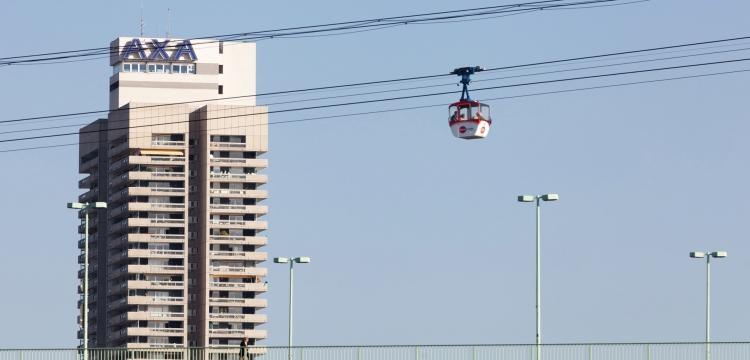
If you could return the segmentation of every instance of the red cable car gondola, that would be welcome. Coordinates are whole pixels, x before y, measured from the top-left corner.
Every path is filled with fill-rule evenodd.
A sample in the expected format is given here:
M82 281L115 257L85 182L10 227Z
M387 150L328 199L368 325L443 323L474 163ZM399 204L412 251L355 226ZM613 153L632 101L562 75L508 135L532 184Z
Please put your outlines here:
M470 75L476 72L483 70L480 66L472 67L457 68L451 74L461 75L461 83L463 86L461 99L457 102L453 103L449 106L449 125L455 137L465 139L476 139L485 138L488 134L492 121L490 115L490 106L481 102L472 100L469 95L468 86L470 82Z

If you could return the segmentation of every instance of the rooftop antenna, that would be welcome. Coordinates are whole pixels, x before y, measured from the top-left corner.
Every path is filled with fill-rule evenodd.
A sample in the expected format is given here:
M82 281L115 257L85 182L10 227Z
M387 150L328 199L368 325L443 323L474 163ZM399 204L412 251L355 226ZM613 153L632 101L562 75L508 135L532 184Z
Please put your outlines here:
M171 10L168 6L167 10L166 33L166 39L169 39L170 35L169 33L170 31L170 20Z
M143 11L144 7L143 4L143 0L141 0L140 5L140 37L143 37L144 29Z

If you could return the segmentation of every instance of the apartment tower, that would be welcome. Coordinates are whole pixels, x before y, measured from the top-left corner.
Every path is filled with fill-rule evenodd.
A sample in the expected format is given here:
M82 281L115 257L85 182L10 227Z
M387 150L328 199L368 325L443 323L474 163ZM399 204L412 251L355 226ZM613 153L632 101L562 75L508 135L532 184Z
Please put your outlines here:
M89 212L89 298L78 302L89 301L89 347L115 347L146 348L238 345L242 338L249 338L252 344L266 337L266 331L258 329L267 319L260 311L268 305L260 296L267 289L264 280L267 270L259 265L268 258L260 249L268 242L262 234L268 225L262 219L268 208L261 203L267 198L265 169L268 163L262 156L268 149L267 108L255 106L255 77L255 44L202 39L190 40L119 37L111 43L110 111L106 118L98 119L80 130L80 155L79 172L86 175L78 184L85 191L79 198L80 202L106 201L109 208ZM84 276L82 269L79 274L82 283Z

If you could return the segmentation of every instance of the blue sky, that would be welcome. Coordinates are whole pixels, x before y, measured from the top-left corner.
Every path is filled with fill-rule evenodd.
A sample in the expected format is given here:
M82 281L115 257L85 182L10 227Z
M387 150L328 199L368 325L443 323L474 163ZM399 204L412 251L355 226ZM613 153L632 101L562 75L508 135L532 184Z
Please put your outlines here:
M730 257L714 262L713 338L718 341L748 340L747 286L750 246L745 238L750 178L747 107L750 74L739 74L561 94L491 101L494 123L489 139L463 142L450 136L444 107L271 126L268 248L269 256L307 255L314 261L299 268L295 293L295 342L300 345L357 344L533 343L534 335L534 208L514 201L519 193L559 192L561 201L543 206L543 333L545 342L700 341L703 337L705 265L687 257L691 249L727 250ZM262 41L258 45L258 90L265 92L447 72L460 65L500 66L747 35L748 1L655 0L626 6L580 10L548 11L477 22L407 26L346 36ZM0 283L5 288L0 305L0 347L66 347L75 345L77 220L64 204L78 197L77 147L1 154L3 200L0 204ZM171 8L171 35L189 37L498 4L491 1L372 2L283 0L271 2L146 1L144 18L146 36L164 35L167 9ZM105 46L118 35L138 35L140 2L73 1L4 1L5 20L0 23L0 56ZM60 65L0 67L3 119L105 108L110 68L105 59ZM285 267L269 263L269 345L286 342L287 273ZM738 64L714 68L474 93L479 99L723 70L744 69ZM452 102L459 94L455 95L321 111L270 116L272 121ZM740 52L709 59L748 57ZM82 117L65 123L90 122L94 117ZM49 144L76 141L70 138L45 141Z

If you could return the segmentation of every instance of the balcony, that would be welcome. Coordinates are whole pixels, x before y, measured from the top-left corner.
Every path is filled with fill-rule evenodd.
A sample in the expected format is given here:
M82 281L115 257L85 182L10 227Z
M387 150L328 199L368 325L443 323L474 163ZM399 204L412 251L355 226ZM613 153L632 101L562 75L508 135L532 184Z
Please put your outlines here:
M260 261L264 261L268 258L266 252L244 251L210 251L210 260L239 260Z
M211 157L210 160L210 165L219 166L225 165L226 166L248 167L259 168L268 168L268 159L236 158L231 158Z
M218 313L209 313L208 317L210 320L228 322L235 322L258 323L267 323L267 316L263 314L248 314Z
M209 297L209 306L240 306L244 307L267 308L267 299L249 298L227 298Z
M124 142L119 144L114 147L110 148L109 153L109 157L114 157L127 150L130 148L129 145L128 140Z
M268 182L268 178L267 175L262 175L253 173L245 174L216 173L210 173L210 179L212 180L226 182L236 182L259 183L264 184Z
M185 192L185 188L159 187L130 187L127 189L129 196L154 196L154 195L171 196L169 195L176 196L183 195Z
M252 283L232 282L225 282L209 281L209 290L214 291L243 291L262 292L266 292L268 288L267 284L263 283L256 282Z
M209 244L224 244L247 245L251 245L260 246L267 245L267 237L261 236L243 236L221 235L209 235Z
M184 250L157 249L131 249L127 251L129 257L152 258L182 258L186 255Z
M178 228L184 227L186 225L184 219L167 219L145 218L128 218L120 221L109 226L109 233L112 234L125 231L129 227L145 227ZM137 234L140 235L148 235L146 234Z
M162 140L161 140L152 140L151 145L152 146L156 147L177 148L184 148L185 146L185 141Z
M209 190L209 194L214 196L218 196L230 198L247 198L264 199L268 198L268 191L264 190L256 190L234 189L225 189L211 188Z
M125 319L129 321L139 320L144 321L168 321L185 320L185 313L179 312L155 312L137 311L135 312L129 312L121 314L119 317Z
M79 189L87 189L92 187L98 180L98 173L93 173L79 181Z
M208 146L212 149L228 149L235 150L244 149L247 145L246 143L228 142L216 142L212 141Z
M135 202L130 202L126 204L109 209L109 217L111 218L120 216L128 212L143 211L141 212L154 211L183 212L186 210L186 204L182 203L154 202L155 203ZM160 219L163 220L184 220L182 219Z
M128 250L120 251L110 256L109 261L114 264L127 260L130 258L160 258L164 259L173 258L184 258L185 254L183 250L168 250L146 249L130 249Z
M158 290L179 290L183 289L185 285L185 281L169 281L147 280L129 280L125 283L123 285L127 284L127 289L135 289Z
M89 172L93 169L97 169L99 161L99 157L95 155L95 157L83 162L79 160L79 172L81 173L85 173Z
M185 266L181 265L127 265L127 272L131 274L134 273L159 274L183 274L185 271Z
M246 214L246 213L262 215L268 213L268 207L263 205L244 205L222 204L209 204L209 209L212 210L212 214Z
M128 181L139 180L153 180L160 181L181 180L185 178L185 172L147 171L130 171L112 178L109 183L110 187L116 188Z
M110 165L110 171L115 171L125 166L138 164L145 165L166 165L181 164L185 163L186 159L184 156L151 156L131 155L115 162Z
M267 337L267 330L241 329L209 329L209 336L213 338L242 338L244 337L258 339L263 339Z
M139 234L133 233L131 234L125 234L109 242L109 248L125 246L129 241L134 243L141 242L166 243L184 243L186 239L186 234Z
M125 305L183 305L185 301L185 297L176 297L154 296L128 296L112 302L108 305L113 308Z
M130 211L182 211L186 210L186 203L154 202L131 202L127 204Z
M230 220L209 220L209 224L214 228L218 227L232 229L244 229L267 230L268 226L266 221L254 221L234 220Z
M94 202L96 198L97 198L99 193L99 188L95 188L85 192L78 197L79 202L85 203L88 202Z
M230 277L239 275L266 276L267 274L267 268L249 267L221 266L209 266L209 274L213 276L219 277L226 276Z
M122 332L126 331L126 336L159 336L163 337L168 336L181 336L185 333L185 329L181 328L154 328L144 327L140 328L134 327L130 327L120 331Z

